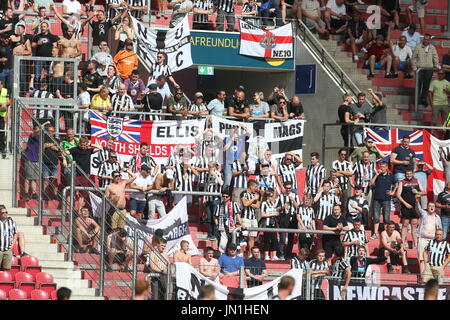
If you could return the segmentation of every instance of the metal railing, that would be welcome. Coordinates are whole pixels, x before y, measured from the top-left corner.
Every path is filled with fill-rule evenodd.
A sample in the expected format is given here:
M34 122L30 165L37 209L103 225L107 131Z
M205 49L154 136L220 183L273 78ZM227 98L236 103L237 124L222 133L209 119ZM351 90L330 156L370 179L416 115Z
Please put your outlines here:
M432 68L418 68L415 72L415 79L414 100L414 111L412 114L412 119L415 120L419 120L423 119L423 114L418 111L419 99L419 73L422 71L437 71L440 69ZM427 93L427 98L428 96L428 91ZM431 100L430 103L432 102Z

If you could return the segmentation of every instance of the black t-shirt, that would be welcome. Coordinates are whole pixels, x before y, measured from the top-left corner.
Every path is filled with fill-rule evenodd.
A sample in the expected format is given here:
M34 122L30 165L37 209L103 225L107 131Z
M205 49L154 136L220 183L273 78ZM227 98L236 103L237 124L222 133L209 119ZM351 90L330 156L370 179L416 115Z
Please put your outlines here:
M84 149L84 150L79 147L76 147L68 150L71 154L73 156L73 160L76 161L78 167L79 166L88 176L90 173L90 168L91 156L94 152L94 150L92 149ZM77 176L81 176L83 174L77 170Z
M51 52L53 47L53 43L58 41L59 37L55 35L49 33L45 35L41 33L40 33L33 38L33 42L36 43L40 40L42 40L44 44L40 45L36 45L36 56L43 57L51 57Z
M357 23L352 19L351 19L348 21L347 28L350 29L352 34L356 39L360 37L367 28L366 23L363 21L359 21L358 26Z
M59 156L58 158L59 152L59 150L52 150L51 147L48 147L44 149L44 163L50 165L56 165L58 164ZM51 138L47 135L45 135L44 143L54 143L53 140L56 141L57 144L59 144L58 140L55 137Z
M386 124L387 122L387 107L384 103L383 105L374 107L373 111L371 114L371 122L374 123Z
M343 104L339 106L338 110L338 114L339 122L342 124L346 123L345 122L345 113L348 112L351 118L352 112L351 106Z
M450 192L444 191L438 195L437 202L441 204L442 205L449 205L450 203ZM441 209L441 216L450 217L450 209Z
M70 98L74 98L74 83L69 83L63 82L59 88L60 92L60 93L64 98L68 99Z
M89 88L94 88L94 89L99 87L104 84L102 83L104 82L103 77L100 76L98 72L90 73L91 72L87 72L84 74L83 81L87 86ZM90 93L92 95L96 93Z
M297 117L304 113L304 109L302 104L294 108L290 102L288 108L288 112L289 114L293 113L295 118L296 117Z
M100 42L104 41L108 42L109 29L112 27L111 21L106 21L100 22L96 21L98 22L91 22L90 24L92 28L92 37L93 41L92 45L97 46L101 43Z
M256 260L251 258L252 259L245 260L244 263L245 269L249 270L251 274L256 275L261 275L264 269L265 270L266 269L266 265L264 261L260 259ZM250 279L249 282L250 286L255 286L264 284L262 282L254 279Z
M332 215L327 216L325 219L323 223L327 226L332 228L337 227L337 225L341 222L344 227L347 226L347 222L343 214L341 214L341 216L337 219ZM323 241L340 241L340 235L330 235L327 234L323 235Z
M235 109L234 111L237 113L243 113L245 108L249 107L247 100L245 100L242 102L237 102L234 96L235 95L232 95L225 99L225 103L224 104L226 109L228 109L228 107L234 107Z
M2 33L4 34L2 35L8 36L8 37L14 34L15 25L19 22L19 20L17 16L12 17L14 18L8 20L4 19L1 19L0 22L0 30L2 30L10 26L12 27L10 31Z
M7 61L4 63L0 63L0 71L2 71L5 69L10 69L12 68L13 58L13 52L11 47L9 46L3 47L5 46L0 46L0 58L7 58Z
M150 112L156 110L161 110L162 108L163 102L163 98L161 94L157 92L150 92L142 99L143 107L143 112Z
M406 148L406 149L401 146L398 146L392 150L392 153L396 153L397 155L396 160L403 161L409 161L409 165L395 165L394 168L394 173L400 172L404 173L407 169L413 169L414 164L413 160L416 156L415 152L411 149L410 148Z

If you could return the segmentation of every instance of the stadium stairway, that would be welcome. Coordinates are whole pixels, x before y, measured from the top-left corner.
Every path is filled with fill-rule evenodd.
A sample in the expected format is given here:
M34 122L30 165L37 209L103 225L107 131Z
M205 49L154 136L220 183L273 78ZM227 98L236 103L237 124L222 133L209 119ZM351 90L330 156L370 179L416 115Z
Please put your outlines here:
M414 95L415 79L404 79L402 71L399 74L399 78L395 79L388 79L384 78L384 70L375 70L375 77L367 81L368 70L363 68L365 60L363 54L360 54L358 62L353 62L350 47L344 43L342 36L332 36L330 41L320 40L321 43L330 54L353 81L359 86L362 91L367 92L367 88L373 88L375 92L381 92L384 97L383 99L388 107L387 112L388 123L416 125L431 125L431 107L419 106L419 111L423 116L423 120L412 120L412 111L414 111ZM434 36L442 35L445 29L447 22L447 1L435 0L430 0L426 7L425 26L426 32ZM436 39L431 42L437 49L440 62L443 55L447 53L450 46L450 41ZM401 25L406 25L406 8L412 4L413 0L400 0L401 11L400 18ZM403 30L395 30L391 27L390 34L394 43L399 39ZM413 15L413 22L418 25L418 19L416 15ZM360 6L365 9L368 6Z
M15 221L18 231L24 233L25 241L25 252L38 258L43 271L52 274L57 284L58 288L64 286L70 288L73 293L72 300L103 300L103 297L97 297L95 289L89 287L89 282L81 278L81 270L71 261L65 261L65 253L58 251L58 245L51 242L51 237L44 234L42 226L37 225L37 218L31 215L26 207L22 208L17 208L11 207L12 187L11 182L13 178L12 162L12 158L0 160L0 203L6 205L10 216Z

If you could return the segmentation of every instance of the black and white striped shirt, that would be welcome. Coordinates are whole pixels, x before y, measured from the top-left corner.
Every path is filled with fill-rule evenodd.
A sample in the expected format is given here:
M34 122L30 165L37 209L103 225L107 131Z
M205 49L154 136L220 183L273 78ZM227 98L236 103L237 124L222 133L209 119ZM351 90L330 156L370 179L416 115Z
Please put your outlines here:
M329 265L328 261L324 260L321 264L317 259L313 259L312 261L311 259L309 266L312 271L318 271L327 270L329 269ZM314 285L316 289L320 289L320 288L322 281L321 277L313 279L313 285Z
M295 257L290 261L291 269L301 269L305 273L308 267L308 262L305 260L301 260L297 257Z
M296 211L297 211L292 200L291 201L291 196L293 196L298 207L300 205L300 201L298 195L297 195L292 192L290 194L286 194L284 193L279 195L278 200L277 206L279 207L288 204L288 210L286 211L283 210L284 213L289 215L290 217L290 221L297 218L296 217Z
M112 172L115 171L121 172L121 167L119 162L114 162L106 161L101 163L99 170L98 176L99 176L100 187L105 187L109 185L112 181L111 179L104 179L100 177L104 176L112 176Z
M0 251L5 252L3 251L7 251L11 249L13 245L14 236L17 232L16 225L12 218L8 217L5 221L0 221Z
M348 199L347 206L347 214L349 214L355 218L360 213L357 209L353 208L354 203L355 204L359 207L363 209L363 213L364 211L368 212L369 210L369 206L368 202L364 196L363 195L358 199L357 200L356 196L353 196Z
M106 19L107 21L113 19L116 15L121 14L123 9L121 8L111 8L107 6L110 4L115 4L113 5L120 4L121 4L125 1L121 0L106 0L105 7L106 15Z
M225 11L225 12L229 13L234 14L234 0L218 0L217 6L219 10Z
M348 246L346 247L345 258L350 258L353 256L357 256L357 251L359 246L364 245L369 242L368 241L365 231L361 230L357 231L353 230L350 230L345 233L343 240L343 242L348 242L359 241L359 245L354 245Z
M145 0L130 0L128 1L129 5L130 5L134 7L142 7L147 6L147 1ZM129 10L129 13L138 20L142 20L142 15L143 17L144 13L142 10Z
M316 219L321 220L325 220L326 217L332 214L332 209L335 204L340 204L340 202L337 196L333 194L329 193L325 194L326 193L322 193L318 201L319 205L318 210L316 213Z
M249 171L245 171L240 174L232 178L234 188L247 188L248 172ZM232 170L238 171L242 170L244 166L248 168L248 163L242 164L237 160L233 162L232 166Z
M216 208L214 215L218 220L218 230L221 231L226 230L225 227L229 230L230 224L230 214L229 209L231 209L231 211L233 218L233 224L235 227L237 220L236 216L241 213L240 212L240 208L239 206L236 202L232 201L225 203L221 202Z
M257 179L255 179L259 186L260 190L264 191L268 191L270 189L275 190L277 185L276 182L275 176L271 174L270 174L266 176L264 175L260 175L255 178Z
M107 149L106 147L97 152L98 155L98 158L100 162L101 163L106 162L109 158L109 153L115 150L111 149Z
M193 163L193 165L195 168L204 169L208 168L209 159L205 156L197 156L192 159ZM205 183L207 175L208 175L208 171L201 171L203 172L199 172L199 177L194 177L194 181L196 181L200 184L201 184ZM215 160L210 160L213 161Z
M277 211L277 201L272 202L267 200L268 201L263 201L261 205L261 213L264 212L270 214L276 213ZM278 217L266 217L268 218L264 218L264 227L271 227L276 226L277 218Z
M124 117L127 115L123 113L116 113L113 111L120 111L120 109L128 109L134 108L134 105L132 99L128 94L121 95L118 93L114 93L111 99L111 105L113 109L112 114L112 116L119 117Z
M326 175L326 171L325 167L321 164L315 166L309 165L308 166L306 172L306 184L307 192L312 195L313 195L317 194L320 187L320 184L323 179L325 179Z
M152 68L153 73L152 76L153 78L151 79L156 81L156 78L161 75L162 75L166 77L172 76L172 73L170 68L169 65L165 64L154 64Z
M206 180L206 191L210 193L220 193L222 190L222 185L219 184L218 179L219 179L223 181L222 174L218 171L216 169L215 173L216 177L211 176L208 172L208 174ZM208 196L206 200L209 201L213 200L220 199L220 197L216 197Z
M278 166L277 169L277 175L280 176L282 181L283 185L287 183L292 183L292 187L293 189L297 189L296 168L293 163L287 164L283 163L283 161L281 161Z
M206 104L202 103L199 105L198 105L194 103L193 103L189 106L188 110L193 112L206 111L207 111L207 107Z
M153 170L157 165L155 159L154 161L153 157L148 154L147 154L143 156L139 153L138 154L132 157L130 163L131 167L132 165L131 171L134 173L139 172L142 165L144 165L144 164Z
M341 162L338 160L334 160L332 164L332 169L334 169L337 171L343 171L352 172L352 165L349 161L343 160L345 161ZM342 190L347 190L349 186L349 177L345 176L343 176L338 178Z
M430 266L437 267L439 267L443 265L447 257L450 253L450 245L447 241L441 240L443 241L438 241L434 239L430 241L425 249L428 253L428 259Z
M245 219L250 219L248 220L256 219L255 210L255 209L250 206L246 207L245 207L242 202L243 207L242 214L242 218ZM244 198L248 200L249 200L253 199L256 195L256 193L251 193L247 191L243 191L240 196L241 199Z
M298 209L297 213L300 217L306 229L311 230L313 229L313 221L315 214L314 215L314 210L312 207L300 206Z
M352 171L355 176L356 185L360 185L365 188L365 193L367 193L368 192L370 180L376 175L376 167L375 162L370 161L367 165L361 160L359 161L354 163L352 167Z
M242 8L242 12L248 13L253 12L257 12L256 16L253 17L243 16L243 20L248 23L252 25L252 26L259 27L260 23L260 19L258 17L258 7L256 3L252 6L251 6L247 3L245 3Z
M341 258L337 260L336 261L332 267L332 272L331 274L333 277L342 278L345 276L345 270L348 268L350 268L349 264L345 261L346 260Z
M123 82L120 76L113 76L113 78L109 80L110 79L106 79L105 82L105 87L106 85L109 89L110 94L112 95L118 92L119 86L119 85L123 83Z
M212 1L210 0L198 0L194 2L194 8L196 8L200 10L209 10L213 9L214 5ZM208 23L208 14L194 14L193 22L196 23L204 23L202 24Z
M37 108L40 108L34 110L34 116L38 119L54 119L54 113L53 108L49 105L38 105ZM33 98L46 99L52 99L54 98L53 94L45 90L35 90L33 93Z

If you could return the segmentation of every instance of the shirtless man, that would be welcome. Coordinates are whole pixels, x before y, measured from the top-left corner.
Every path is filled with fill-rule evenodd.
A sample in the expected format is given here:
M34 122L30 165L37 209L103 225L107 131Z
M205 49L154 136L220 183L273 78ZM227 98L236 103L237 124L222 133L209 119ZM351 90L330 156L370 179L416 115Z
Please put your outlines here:
M64 62L60 61L53 61L50 66L51 72L53 78L62 78L63 80L64 74ZM53 47L52 50L52 57L59 57L60 51L59 47Z
M153 184L152 190L157 190L163 193L169 190L174 190L175 181L174 178L174 173L172 169L168 169L163 173L159 173L156 177ZM148 196L149 214L149 219L155 219L156 210L158 211L160 218L165 216L166 214L165 206L161 195L152 193Z
M75 58L81 55L80 42L80 40L74 37L74 29L71 27L69 27L66 34L64 38L60 39L57 43L57 45L59 49L59 57L64 58Z
M393 272L392 265L391 263L392 259L401 259L403 266L403 273L410 273L407 266L407 253L404 247L401 237L400 233L395 229L395 223L391 221L388 224L386 230L382 231L381 236L381 241L380 245L379 256L381 257L385 256L385 251L389 251L389 255L387 258L387 264L388 272L391 273Z
M174 254L173 259L174 257L174 262L184 262L190 264L192 264L191 255L187 253L189 249L189 242L185 240L182 240L180 246L180 250L176 251Z
M87 246L90 247L87 252L92 253L99 254L97 249L99 237L100 227L95 221L89 217L89 210L85 207L80 210L80 217L76 218L75 223L75 237L78 243L78 253L85 253L86 251L83 245L91 243L92 244Z
M132 183L136 179L136 175L135 175L129 170L125 171L128 173L130 178L126 180L121 181L121 174L117 171L113 171L112 174L113 182L106 187L105 192L106 197L121 211L119 212L113 208L109 211L107 220L112 216L110 223L111 229L123 228L125 225L125 221L121 214L124 216L127 214L126 207L125 191L126 187ZM110 227L108 223L107 228Z

